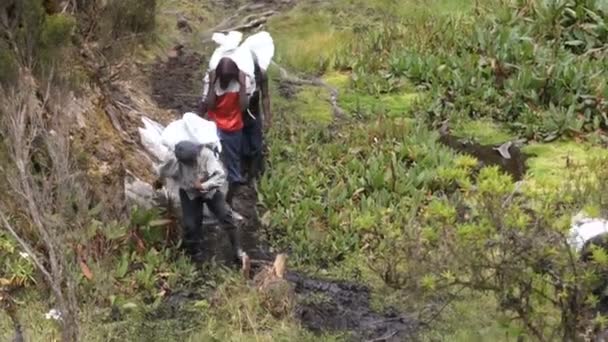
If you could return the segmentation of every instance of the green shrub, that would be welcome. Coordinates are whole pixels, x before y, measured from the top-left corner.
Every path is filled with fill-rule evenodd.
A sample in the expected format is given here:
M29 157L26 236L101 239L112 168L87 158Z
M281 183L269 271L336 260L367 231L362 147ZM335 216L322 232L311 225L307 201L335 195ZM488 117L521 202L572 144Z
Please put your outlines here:
M61 48L59 47L66 46L70 41L70 37L77 24L75 17L65 14L55 14L46 17L41 34L41 41L47 48L52 49Z
M106 6L103 14L105 22L101 29L105 33L111 33L111 38L117 38L134 34L141 34L150 33L155 28L156 0L110 0Z

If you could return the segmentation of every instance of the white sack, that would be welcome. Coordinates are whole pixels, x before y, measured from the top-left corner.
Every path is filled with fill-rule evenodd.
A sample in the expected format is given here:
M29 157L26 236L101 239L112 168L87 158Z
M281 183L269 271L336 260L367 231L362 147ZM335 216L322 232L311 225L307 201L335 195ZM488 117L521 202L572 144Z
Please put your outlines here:
M274 43L272 38L269 33L265 31L261 31L247 38L240 46L247 49L256 56L258 64L262 70L266 71L270 64L274 55L275 49Z
M570 231L570 243L577 251L581 250L586 242L599 235L608 233L608 220L593 218L589 218L578 215L573 218L573 222Z
M217 134L217 128L215 123L211 121L203 119L194 113L189 112L184 114L182 118L171 123L162 131L160 143L167 147L172 152L174 149L175 145L181 141L187 140L202 144L215 144L219 151L221 152L221 146L219 138Z
M184 114L182 119L186 130L186 134L190 140L194 141L200 144L213 144L217 147L219 152L221 152L221 145L219 137L217 133L217 125L212 121L206 120L194 113L189 112Z
M233 31L227 35L224 35L220 33L214 33L215 41L219 45L212 55L209 61L209 70L213 70L216 69L219 62L223 57L228 57L234 61L240 70L249 76L254 76L254 64L249 49L238 46L242 34Z
M232 31L227 34L217 33L213 34L212 39L219 45L214 52L209 60L208 71L215 70L223 57L227 57L234 61L237 66L246 76L246 94L251 95L256 87L254 75L254 65L253 58L249 49L238 46L242 38L242 33L236 31ZM240 85L235 80L229 84L227 91L234 92L238 91ZM206 96L208 89L208 75L206 75L204 91L202 96ZM216 85L216 92L221 95L225 92L219 88L219 85Z
M164 160L168 154L170 152L168 148L161 143L161 135L163 130L163 126L156 122L147 118L148 117L142 117L142 121L145 127L143 128L138 128L142 144L148 153L154 157L159 161Z

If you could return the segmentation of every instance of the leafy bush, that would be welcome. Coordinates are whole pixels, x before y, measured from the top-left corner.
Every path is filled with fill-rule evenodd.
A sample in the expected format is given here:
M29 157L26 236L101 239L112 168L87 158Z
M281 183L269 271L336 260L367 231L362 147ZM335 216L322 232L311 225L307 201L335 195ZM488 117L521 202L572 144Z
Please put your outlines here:
M110 0L103 9L102 19L101 34L108 33L113 39L135 34L142 34L149 33L155 28L156 0Z
M61 66L67 52L66 48L71 47L71 37L77 25L75 18L68 14L47 14L41 0L26 0L16 2L12 11L6 10L6 33L0 40L0 78L14 81L19 65L27 67L40 74L47 74L51 68Z
M602 185L607 172L600 165L608 161L591 162L567 179L581 180L541 194L521 195L510 178L495 167L482 169L477 176L471 172L478 162L469 156L457 156L437 143L437 136L422 126L405 121L380 117L363 123L350 123L338 133L326 135L326 129L291 118L280 124L269 152L272 167L260 185L262 202L268 210L264 218L276 247L289 250L298 264L328 268L359 255L365 256L369 268L390 287L409 293L424 293L434 298L443 298L463 289L491 294L509 319L516 322L530 336L539 340L568 339L603 322L601 316L595 317L598 288L604 286L602 271L604 257L602 249L594 249L595 262L586 265L570 247L567 236L571 215L585 206L597 206L605 201Z
M48 48L65 46L69 43L72 32L77 24L75 18L69 15L63 14L55 14L46 17L43 28L41 32L41 43Z
M15 240L4 231L0 231L0 264L3 266L0 272L0 290L4 287L11 288L11 287L15 288L35 284L35 272L33 263L32 263L28 254L20 250Z

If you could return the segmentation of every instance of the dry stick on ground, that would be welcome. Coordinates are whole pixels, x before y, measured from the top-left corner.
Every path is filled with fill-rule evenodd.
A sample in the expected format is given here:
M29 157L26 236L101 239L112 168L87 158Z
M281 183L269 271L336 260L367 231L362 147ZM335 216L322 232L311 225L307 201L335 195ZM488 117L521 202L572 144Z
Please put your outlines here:
M365 342L377 342L386 341L391 338L395 336L398 332L396 331L394 331L392 332L380 337L368 340Z

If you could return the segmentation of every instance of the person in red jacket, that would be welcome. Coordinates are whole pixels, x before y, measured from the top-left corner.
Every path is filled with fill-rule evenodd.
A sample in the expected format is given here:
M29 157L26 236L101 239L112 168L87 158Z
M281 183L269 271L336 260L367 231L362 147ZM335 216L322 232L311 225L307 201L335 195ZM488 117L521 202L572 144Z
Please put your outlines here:
M231 203L236 189L245 182L241 172L241 165L243 130L243 114L248 108L248 97L246 91L246 74L240 70L235 62L228 57L224 57L219 62L217 68L209 73L209 88L206 95L205 107L208 118L216 123L224 156L224 162L227 168L229 189L227 195L227 201Z

